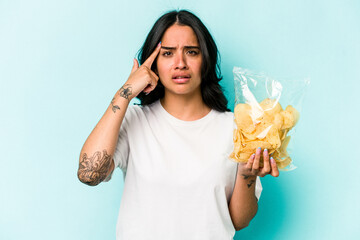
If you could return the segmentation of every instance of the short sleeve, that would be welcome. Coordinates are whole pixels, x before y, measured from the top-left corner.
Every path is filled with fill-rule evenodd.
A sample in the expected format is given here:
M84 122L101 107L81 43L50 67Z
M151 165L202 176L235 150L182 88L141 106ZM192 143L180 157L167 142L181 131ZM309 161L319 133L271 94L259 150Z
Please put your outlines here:
M129 107L126 113L122 123L119 131L118 140L114 154L113 158L115 167L114 166L114 170L119 167L123 172L126 172L128 162L129 152L128 127L129 129L129 120L132 110L130 106ZM111 178L114 171L113 170L107 177L104 181L104 182L108 182Z
M262 187L261 180L260 182L260 178L258 175L256 179L255 191L255 195L258 201L259 201L261 194L263 188Z

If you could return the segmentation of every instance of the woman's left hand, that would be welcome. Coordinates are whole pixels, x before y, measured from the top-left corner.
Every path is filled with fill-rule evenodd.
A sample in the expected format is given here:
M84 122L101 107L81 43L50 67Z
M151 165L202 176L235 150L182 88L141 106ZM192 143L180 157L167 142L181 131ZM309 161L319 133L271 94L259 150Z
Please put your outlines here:
M279 171L276 164L275 160L271 157L270 159L269 157L268 150L264 148L263 155L263 167L260 167L261 148L257 148L256 153L252 155L249 159L247 163L238 163L238 174L239 174L245 177L256 176L264 177L265 176L269 174L275 177L279 177Z

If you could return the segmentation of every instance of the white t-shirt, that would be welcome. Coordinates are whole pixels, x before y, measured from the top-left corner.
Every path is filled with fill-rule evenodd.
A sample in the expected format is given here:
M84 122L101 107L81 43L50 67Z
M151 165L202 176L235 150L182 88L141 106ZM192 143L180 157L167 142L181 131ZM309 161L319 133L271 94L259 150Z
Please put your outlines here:
M232 240L235 233L228 207L232 194L235 182L237 170L237 163L228 158L233 149L233 130L234 126L233 113L229 112L221 113L212 109L205 117L194 121L186 121L180 120L171 115L162 107L161 103L158 101L148 106L129 106L120 130L118 143L114 156L115 167L121 168L124 174L124 191L121 201L117 224L116 239L123 240ZM256 178L256 196L259 200L262 189L260 179ZM110 181L111 176L104 181Z

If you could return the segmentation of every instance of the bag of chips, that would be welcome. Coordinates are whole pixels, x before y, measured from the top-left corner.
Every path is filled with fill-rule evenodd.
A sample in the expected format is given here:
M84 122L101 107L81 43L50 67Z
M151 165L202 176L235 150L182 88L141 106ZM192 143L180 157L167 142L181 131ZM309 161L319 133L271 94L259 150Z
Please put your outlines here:
M272 78L263 73L258 73L238 67L234 67L233 71L234 77L235 98L234 115L234 120L236 124L233 135L234 149L230 156L233 161L246 163L259 146L262 149L268 149L269 154L273 157L277 164L279 170L288 171L296 169L290 156L291 148L288 147L291 139L295 132L294 128L299 120L301 103L306 89L310 82L308 78L301 80L288 80L280 81ZM260 167L263 167L263 160L261 155L260 163Z

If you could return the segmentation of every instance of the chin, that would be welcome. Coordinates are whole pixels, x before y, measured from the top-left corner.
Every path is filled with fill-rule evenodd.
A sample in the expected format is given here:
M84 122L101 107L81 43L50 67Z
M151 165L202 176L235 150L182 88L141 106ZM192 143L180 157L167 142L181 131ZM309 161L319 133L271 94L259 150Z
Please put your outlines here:
M188 87L184 86L179 86L172 89L169 89L169 92L173 93L171 94L182 95L193 95L198 93L201 94L201 91L198 91L194 89L189 89Z

